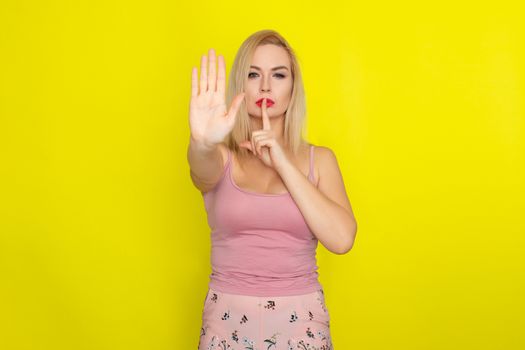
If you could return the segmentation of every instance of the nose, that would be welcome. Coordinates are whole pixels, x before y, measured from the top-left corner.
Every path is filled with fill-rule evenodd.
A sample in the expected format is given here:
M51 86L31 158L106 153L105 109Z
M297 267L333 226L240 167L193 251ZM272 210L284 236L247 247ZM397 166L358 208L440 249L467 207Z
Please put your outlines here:
M261 92L268 92L270 91L270 87L268 77L261 79L261 86L260 88Z

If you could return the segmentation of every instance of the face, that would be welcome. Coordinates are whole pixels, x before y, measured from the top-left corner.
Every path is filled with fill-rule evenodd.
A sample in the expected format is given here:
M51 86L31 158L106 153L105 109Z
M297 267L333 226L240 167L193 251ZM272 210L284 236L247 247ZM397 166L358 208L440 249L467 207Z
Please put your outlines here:
M271 44L266 44L256 48L250 67L245 87L245 97L248 114L252 117L262 118L262 107L260 99L268 97L267 110L269 118L282 116L287 110L291 95L293 84L290 62L288 55L284 48ZM274 102L272 105L270 99Z

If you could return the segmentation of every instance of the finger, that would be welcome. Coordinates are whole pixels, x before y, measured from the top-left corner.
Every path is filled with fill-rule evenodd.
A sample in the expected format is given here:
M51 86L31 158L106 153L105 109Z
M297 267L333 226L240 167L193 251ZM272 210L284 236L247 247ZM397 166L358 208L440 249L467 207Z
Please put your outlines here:
M245 95L245 93L238 94L240 95L235 96L233 100L229 110L227 114L227 116L232 124L235 120L237 114Z
M225 75L225 63L223 55L219 55L218 58L218 69L217 88L217 92L224 94L225 90L225 80L226 82Z
M258 154L262 156L262 143L257 143L257 147L256 150Z
M216 78L217 80L216 73L216 58L215 51L212 47L210 50L209 48L209 64L208 85L208 90L212 92L215 92L216 84Z
M261 105L262 110L262 114L263 130L270 130L270 123L269 118L267 112L267 104L266 106L267 100L265 97Z
M198 74L197 69L196 67L192 67L192 76L191 91L191 95L192 97L196 97L198 94Z
M257 139L256 144L256 149L258 154L262 156L262 151L263 153L262 147L267 147L268 143L265 142L269 139L271 139L268 137L265 137ZM268 150L269 152L269 149Z
M201 69L200 75L201 73L200 80L200 92L201 94L207 91L207 69L206 67L207 63L207 59L206 55L202 55L201 60L200 71Z
M258 146L258 140L260 137L260 135L256 135L258 134L256 132L252 132L251 140L252 142L253 148L256 154L259 155L260 155L259 149Z
M239 142L239 147L245 148L252 152L253 154L253 151L252 146L250 141L244 141L240 143Z

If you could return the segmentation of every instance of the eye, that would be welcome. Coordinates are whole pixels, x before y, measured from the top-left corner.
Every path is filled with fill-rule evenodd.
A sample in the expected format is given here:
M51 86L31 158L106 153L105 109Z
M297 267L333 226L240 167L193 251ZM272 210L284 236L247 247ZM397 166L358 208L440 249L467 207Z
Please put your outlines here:
M282 79L286 77L286 76L280 73L276 73L275 76L279 77L279 79ZM250 72L252 73L249 73L248 77L250 78L254 77L253 74L258 75L258 73L254 72Z

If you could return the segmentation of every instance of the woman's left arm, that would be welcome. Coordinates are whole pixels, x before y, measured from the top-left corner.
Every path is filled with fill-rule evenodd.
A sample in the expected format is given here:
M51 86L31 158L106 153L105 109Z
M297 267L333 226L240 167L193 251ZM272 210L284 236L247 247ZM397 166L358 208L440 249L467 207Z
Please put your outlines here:
M327 249L336 254L346 254L353 246L357 230L357 223L347 196L343 180L336 157L332 150L326 147L317 146L315 150L319 173L318 187L314 186L295 165L290 162L286 162L277 170L312 232Z

